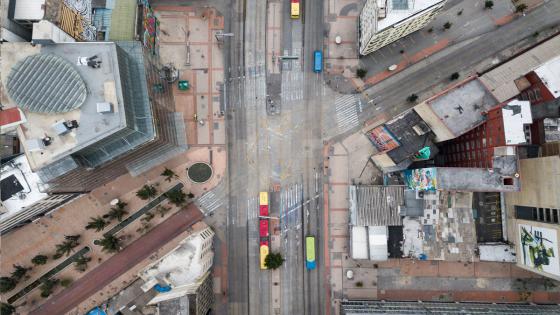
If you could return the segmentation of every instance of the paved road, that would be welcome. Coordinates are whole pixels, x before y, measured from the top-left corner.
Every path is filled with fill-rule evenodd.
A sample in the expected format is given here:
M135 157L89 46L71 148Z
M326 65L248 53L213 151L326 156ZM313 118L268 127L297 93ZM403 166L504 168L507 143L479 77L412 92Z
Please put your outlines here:
M533 33L538 32L543 33L560 24L560 1L549 1L543 5L505 25L482 34L457 43L450 47L423 60L396 74L368 89L344 106L325 104L324 118L326 122L324 126L325 137L334 140L341 139L359 130L364 122L373 118L382 116L388 118L393 117L414 105L406 102L406 96L413 94L418 94L421 100L427 98L442 90L449 82L450 73L459 72L462 78L492 66L495 58L502 60L507 57L501 55L502 51L517 47L530 45L536 43Z
M35 315L43 314L47 315L58 314L64 314L68 312L92 295L107 285L137 264L148 257L162 246L183 232L190 226L202 219L203 215L196 206L190 204L157 226L152 230L100 265L72 284L69 288L64 290L51 298L37 309L33 310L30 314Z

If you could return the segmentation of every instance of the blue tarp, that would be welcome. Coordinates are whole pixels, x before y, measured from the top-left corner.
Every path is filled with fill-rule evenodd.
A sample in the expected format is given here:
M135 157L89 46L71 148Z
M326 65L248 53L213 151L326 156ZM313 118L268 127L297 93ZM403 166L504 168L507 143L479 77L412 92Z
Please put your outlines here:
M105 312L98 307L95 307L95 308L89 311L86 315L108 315Z
M156 284L154 287L154 289L158 292L168 292L172 289L171 288L170 286L161 286L160 284Z

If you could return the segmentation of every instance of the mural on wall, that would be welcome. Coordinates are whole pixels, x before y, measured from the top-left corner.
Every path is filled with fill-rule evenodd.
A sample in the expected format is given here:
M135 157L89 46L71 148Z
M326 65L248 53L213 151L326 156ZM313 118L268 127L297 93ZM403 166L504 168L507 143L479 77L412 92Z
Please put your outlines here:
M525 266L556 275L560 275L560 265L557 250L558 246L558 242L556 230L552 229L532 226L531 225L519 224L519 232L521 251L520 261Z
M434 191L437 189L436 168L424 168L423 169L419 169L405 170L404 173L405 181L408 188L418 191Z

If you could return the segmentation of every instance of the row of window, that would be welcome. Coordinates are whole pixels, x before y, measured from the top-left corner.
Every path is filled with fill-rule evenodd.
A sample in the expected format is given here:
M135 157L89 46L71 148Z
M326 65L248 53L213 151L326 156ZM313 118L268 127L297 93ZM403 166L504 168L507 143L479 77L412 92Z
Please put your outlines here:
M523 206L519 206L515 205L516 219L521 219L533 221L552 223L559 224L559 209L551 208L531 207Z

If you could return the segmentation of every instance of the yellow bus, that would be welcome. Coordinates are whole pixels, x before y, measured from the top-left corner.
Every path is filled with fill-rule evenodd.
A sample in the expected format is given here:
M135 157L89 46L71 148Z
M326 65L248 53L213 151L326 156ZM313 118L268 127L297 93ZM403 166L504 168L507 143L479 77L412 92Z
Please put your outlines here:
M308 270L311 270L316 268L315 246L315 237L313 236L307 236L306 239L306 266Z
M268 192L260 192L259 196L260 201L260 205L263 206L265 205L268 206Z
M300 4L299 0L291 0L291 18L294 19L298 19L300 15Z
M265 265L265 260L269 253L269 250L268 241L264 242L261 242L260 249L260 268L264 270L267 269L268 269Z

